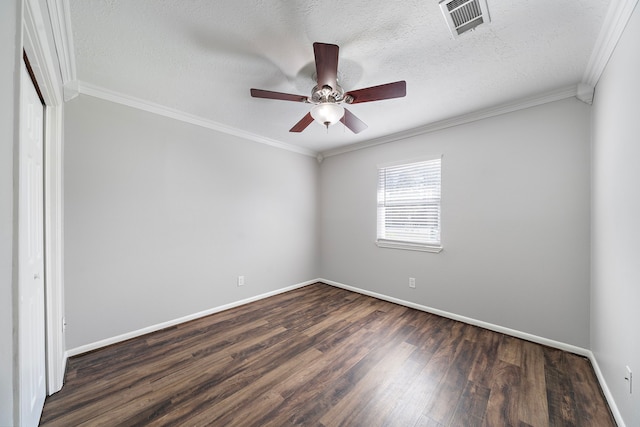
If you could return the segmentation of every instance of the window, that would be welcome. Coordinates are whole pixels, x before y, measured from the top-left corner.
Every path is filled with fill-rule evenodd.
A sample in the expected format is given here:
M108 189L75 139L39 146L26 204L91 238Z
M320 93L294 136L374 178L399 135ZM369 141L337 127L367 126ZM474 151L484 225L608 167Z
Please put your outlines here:
M377 246L435 252L442 251L440 234L441 198L441 158L430 160L378 168Z

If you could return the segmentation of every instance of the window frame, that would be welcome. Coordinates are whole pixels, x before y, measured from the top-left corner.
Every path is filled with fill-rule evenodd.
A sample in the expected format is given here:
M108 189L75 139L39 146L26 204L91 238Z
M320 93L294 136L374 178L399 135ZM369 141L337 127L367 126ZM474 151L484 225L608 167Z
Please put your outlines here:
M376 246L383 248L387 248L418 251L434 253L439 253L443 250L442 239L442 163L443 155L438 156L428 156L410 159L377 165L376 172ZM440 160L440 183L438 203L438 231L439 241L435 243L418 242L409 240L401 240L381 238L381 229L382 223L381 216L381 209L385 208L384 204L381 204L381 191L382 191L380 174L382 170L399 167L408 166L417 163L426 162Z

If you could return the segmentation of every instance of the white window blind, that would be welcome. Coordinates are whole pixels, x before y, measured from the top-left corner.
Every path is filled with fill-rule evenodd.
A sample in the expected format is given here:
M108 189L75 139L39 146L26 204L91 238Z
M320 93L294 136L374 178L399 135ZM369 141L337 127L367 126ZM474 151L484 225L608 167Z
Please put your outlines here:
M440 228L441 206L441 158L381 168L378 169L378 207L377 242L378 246L438 252L441 250Z

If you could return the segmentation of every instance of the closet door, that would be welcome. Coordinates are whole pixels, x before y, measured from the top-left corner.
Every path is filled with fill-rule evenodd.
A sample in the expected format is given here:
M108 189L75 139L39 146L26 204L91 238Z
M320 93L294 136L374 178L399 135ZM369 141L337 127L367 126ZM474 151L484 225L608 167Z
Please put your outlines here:
M45 349L44 261L43 184L43 126L44 108L24 63L21 78L19 172L19 207L18 216L19 234L18 238L19 270L19 285L18 332L20 408L20 425L25 427L38 426L46 394Z

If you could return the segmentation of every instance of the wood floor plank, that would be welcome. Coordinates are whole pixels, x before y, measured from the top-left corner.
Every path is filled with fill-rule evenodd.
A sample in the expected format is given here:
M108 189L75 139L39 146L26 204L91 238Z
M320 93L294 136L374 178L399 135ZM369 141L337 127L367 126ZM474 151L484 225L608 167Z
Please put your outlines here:
M157 401L148 395L154 392L159 395L158 400L163 402L167 393L181 387L187 387L196 379L195 384L205 384L196 388L188 388L194 395L198 394L199 389L205 388L220 381L223 376L230 371L221 374L219 366L228 365L234 360L233 355L248 346L252 346L261 341L268 341L288 331L283 328L272 328L257 335L248 337L244 340L228 346L222 351L215 353L207 359L190 357L186 360L184 369L175 367L167 371L164 364L151 368L151 372L141 376L138 370L132 370L128 373L134 378L142 378L132 385L128 380L121 384L119 375L114 381L107 381L100 383L98 387L102 387L103 393L96 392L94 385L90 384L88 388L94 393L88 397L92 403L99 402L100 406L83 404L81 409L64 415L60 417L61 425L73 425L83 419L92 418L94 423L99 424L101 416L108 421L113 418L112 411L108 408L125 406L125 413L128 406L133 406L132 411L136 412L136 401L132 398L137 396L145 399L147 405ZM80 403L85 402L86 397L80 397ZM140 369L148 366L143 364ZM184 399L189 399L188 393Z
M307 350L308 346L306 342L290 340L288 335L285 340L275 341L270 340L270 345L261 351L239 357L233 358L233 362L226 366L220 366L210 381L212 386L202 387L197 385L186 390L173 400L174 411L171 417L165 415L165 419L171 418L171 422L163 422L159 425L174 425L188 422L193 415L214 408L232 396L246 389L253 389L255 384L266 374L279 366L276 361L282 358L296 360ZM179 413L180 417L175 418Z
M505 335L502 339L502 341L498 349L498 358L503 361L512 365L521 366L522 356L522 348L524 341L516 338Z
M367 348L350 347L343 351L333 350L337 353L333 363L324 363L322 367L314 373L307 374L310 378L301 388L291 389L291 383L282 385L286 390L280 394L286 399L282 404L276 406L263 417L263 426L306 425L311 425L327 412L331 405L325 397L327 390L336 390L340 379L370 352Z
M485 414L491 390L487 387L468 381L456 408L451 421L448 425L454 427L481 427L483 423L484 415Z
M465 388L474 357L474 344L465 339L460 343L455 356L435 391L429 404L425 410L433 420L445 425L448 425L462 396L461 391Z
M169 426L180 425L271 426L466 426L574 426L601 427L616 426L588 360L575 355L327 285L318 283L159 331L69 359L63 390L47 398L41 421L42 426Z
M483 424L484 427L505 426L515 426L519 425L518 404L520 391L521 371L520 367L506 362L502 360L498 360L493 367L489 398Z
M197 413L193 413L184 421L191 425L203 425L209 422L224 426L237 425L252 425L262 418L262 414L270 410L274 405L281 404L284 400L281 394L273 391L279 382L287 379L302 367L313 363L322 356L321 352L313 348L309 348L297 357L294 363L281 365L252 380L251 387L245 387L230 395L221 401L217 402L212 406L208 406ZM209 409L214 410L219 416L213 417ZM232 381L237 381L242 379L233 377ZM243 408L251 408L251 410L243 410ZM256 402L261 404L264 406L257 405Z
M578 426L576 401L572 383L567 376L563 374L567 368L567 352L548 348L544 349L545 365L545 378L547 389L547 398L549 410L549 424L570 427Z
M368 371L366 375L361 378L351 390L320 419L320 423L324 425L335 425L340 424L355 425L357 420L362 422L360 413L375 396L379 390L383 390L389 384L402 368L408 358L415 348L415 347L407 343L400 343L397 347L388 350L386 355Z
M386 379L371 397L369 401L360 411L358 415L358 423L369 426L383 426L398 403L402 398L403 393L411 382L413 377L419 373L423 366L412 354L405 362L400 371L392 377Z
M481 385L486 387L490 387L491 375L493 367L498 359L498 351L503 335L488 330L480 329L476 349L476 356L473 362L468 378L468 380L476 384Z
M74 399L75 403L88 408L91 402L98 401L105 403L104 407L108 407L108 403L117 404L117 400L125 402L128 398L124 392L133 389L136 384L154 381L170 372L175 373L186 367L192 369L199 369L195 362L204 350L225 358L227 353L231 352L245 344L240 344L242 336L252 337L273 334L284 330L267 326L265 322L259 320L246 325L248 329L240 334L238 330L222 331L214 337L203 334L199 335L201 341L206 341L206 346L201 345L195 353L188 340L178 340L180 347L166 346L160 352L153 348L149 349L130 348L127 356L123 358L120 354L127 344L119 345L110 347L103 352L114 359L121 359L120 364L114 364L113 360L108 357L95 357L94 353L86 355L92 360L93 366L100 366L102 369L91 372L81 364L75 364L73 358L69 364L69 370L76 376L79 371L86 385L78 388L73 388L73 381L69 381L67 399ZM57 407L57 399L61 394L55 394L47 402L54 415ZM108 398L118 399L113 402L104 401L106 393ZM233 341L239 342L233 345ZM206 362L212 363L211 359Z
M376 321L364 328L371 332L366 339L358 342L351 340L344 341L342 348L335 348L340 352L346 347L359 347L363 345L369 349L362 359L336 377L330 382L325 384L320 393L315 396L314 405L308 412L303 409L301 419L305 421L301 425L314 425L319 422L319 418L329 411L348 395L353 388L357 387L358 383L390 352L398 346L414 331L403 324L401 316L386 316L382 314ZM390 309L398 314L408 312L403 308L396 307Z
M439 336L432 348L433 354L422 353L426 356L424 366L412 382L408 385L407 390L385 421L383 425L413 425L422 415L428 405L433 405L434 396L437 390L453 361L456 351L463 339L463 323L447 320L448 328L438 329Z
M520 398L518 403L519 417L520 421L533 426L545 427L549 427L549 416L545 377L545 362L542 346L529 342L524 342L522 346L521 372L522 376L520 384Z
M445 427L444 425L434 420L430 417L424 414L422 414L418 421L412 426L417 427Z

